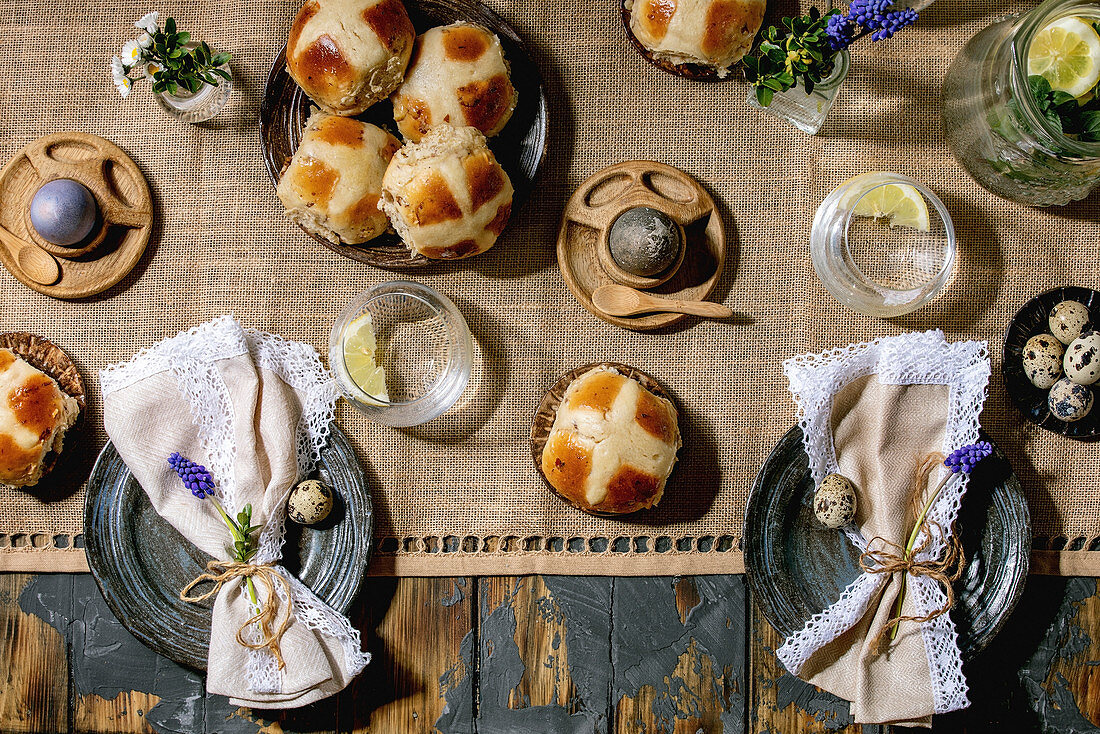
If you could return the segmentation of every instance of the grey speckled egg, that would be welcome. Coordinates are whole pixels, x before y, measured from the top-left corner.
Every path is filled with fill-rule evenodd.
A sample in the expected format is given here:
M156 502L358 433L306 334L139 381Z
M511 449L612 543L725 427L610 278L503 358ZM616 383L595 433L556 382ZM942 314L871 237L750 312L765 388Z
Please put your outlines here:
M1090 385L1096 382L1100 375L1100 332L1091 331L1083 334L1069 344L1066 348L1063 360L1063 368L1068 379L1075 383L1082 385Z
M839 474L828 474L822 481L815 492L813 504L815 515L820 522L827 527L833 529L842 527L852 522L855 517L857 505L857 498L855 486L850 480Z
M613 260L624 270L637 276L654 276L666 270L676 262L684 245L679 227L675 221L665 213L649 207L635 207L618 216L610 229L608 243Z
M1052 414L1060 420L1067 422L1077 421L1087 416L1093 407L1094 399L1092 391L1090 387L1072 382L1068 377L1060 380L1051 388L1048 398L1048 403Z
M78 244L92 232L97 216L97 204L91 192L79 182L68 179L57 179L43 184L34 195L30 203L29 214L32 226L42 238L56 245L67 246Z
M1036 387L1043 389L1049 389L1061 378L1063 370L1063 356L1065 349L1061 342L1052 336L1047 334L1035 335L1028 340L1022 352L1022 362L1025 375Z
M1076 301L1063 301L1054 306L1049 315L1049 327L1052 334L1061 342L1068 345L1082 334L1091 320L1088 309L1082 304Z
M331 512L333 505L333 497L331 489L318 480L306 480L297 485L292 491L288 499L287 506L289 518L295 522L305 525L311 525L323 521Z

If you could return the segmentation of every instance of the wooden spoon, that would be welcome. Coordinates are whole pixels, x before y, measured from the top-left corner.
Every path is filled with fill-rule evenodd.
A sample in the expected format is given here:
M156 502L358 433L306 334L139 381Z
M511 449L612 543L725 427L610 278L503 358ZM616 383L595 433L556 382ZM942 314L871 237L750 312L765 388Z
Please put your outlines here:
M610 316L627 316L645 313L667 312L688 314L712 318L728 318L734 315L732 310L721 304L705 301L690 301L674 300L656 297L629 287L617 284L607 284L596 289L592 294L592 301L596 308Z
M19 266L29 278L43 285L53 285L61 278L61 268L55 257L38 246L25 241L10 232L6 228L0 227L0 241L10 252Z

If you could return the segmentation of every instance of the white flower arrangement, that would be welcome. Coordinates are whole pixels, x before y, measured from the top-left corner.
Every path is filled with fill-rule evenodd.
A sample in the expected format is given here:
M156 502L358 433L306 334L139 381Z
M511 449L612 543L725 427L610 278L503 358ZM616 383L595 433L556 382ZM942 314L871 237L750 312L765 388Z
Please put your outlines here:
M153 93L175 94L181 89L191 93L197 92L203 85L218 86L220 79L231 80L231 75L225 67L232 56L226 52L213 52L204 41L188 51L186 47L191 42L191 34L177 30L175 20L169 16L162 29L159 24L159 13L154 11L144 15L133 24L144 33L137 38L127 41L123 46L119 56L111 57L109 68L112 82L123 99L129 96L135 82L144 78L151 81Z

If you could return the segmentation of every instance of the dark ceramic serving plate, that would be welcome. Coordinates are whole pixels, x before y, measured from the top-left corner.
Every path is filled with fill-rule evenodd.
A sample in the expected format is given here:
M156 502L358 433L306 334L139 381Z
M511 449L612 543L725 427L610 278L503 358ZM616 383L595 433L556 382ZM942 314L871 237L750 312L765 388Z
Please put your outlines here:
M1056 304L1067 300L1080 302L1087 307L1093 324L1100 325L1100 292L1086 288L1067 286L1045 292L1029 300L1018 312L1010 323L1006 333L1003 348L1002 371L1006 390L1025 418L1045 429L1078 440L1096 440L1100 435L1100 407L1095 407L1084 419L1069 423L1059 420L1051 414L1047 400L1049 391L1035 387L1023 372L1022 355L1026 342L1033 336L1050 333L1048 323L1049 312Z
M539 70L518 34L493 11L473 0L410 0L405 4L418 35L433 27L460 21L470 21L487 27L500 38L517 95L517 105L510 120L499 134L489 139L490 148L508 175L514 188L513 217L530 195L540 165L546 150L548 127L548 105ZM286 72L285 45L272 65L266 84L260 115L261 146L266 167L273 184L277 185L281 172L299 145L305 123L315 105ZM436 261L412 253L392 231L362 246L335 244L316 235L309 235L328 248L349 258L384 269L407 270L429 266ZM385 100L374 105L356 118L386 129L397 135L391 102Z
M747 575L755 599L765 617L784 638L803 628L808 619L834 603L848 584L859 575L859 552L841 531L824 529L816 520L812 507L814 488L802 442L801 430L797 425L781 439L757 475L747 508L744 548ZM951 612L963 658L968 659L987 645L1003 626L1023 591L1028 571L1031 535L1028 507L1017 478L999 449L976 469L964 498L957 526L968 563L963 576L955 585L957 603Z
M180 589L204 571L209 557L186 540L157 513L111 443L107 444L98 458L88 482L85 509L86 550L89 566L111 610L127 629L146 646L180 664L199 670L206 670L213 599L195 605L178 600ZM314 475L333 488L337 504L323 524L304 528L288 521L282 564L331 607L345 613L359 591L369 559L373 519L370 496L361 469L346 436L335 425Z

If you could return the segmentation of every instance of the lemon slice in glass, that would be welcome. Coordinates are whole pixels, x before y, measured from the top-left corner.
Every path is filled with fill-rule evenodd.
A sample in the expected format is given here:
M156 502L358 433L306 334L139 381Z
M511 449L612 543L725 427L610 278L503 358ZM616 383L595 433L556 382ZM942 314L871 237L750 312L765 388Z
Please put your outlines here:
M378 346L374 332L372 319L369 313L365 313L347 326L343 343L344 360L345 366L352 381L369 396L381 402L389 402L384 369L377 361Z
M872 188L857 201L852 211L854 215L888 220L890 227L904 226L926 232L930 230L929 213L925 199L915 187L905 184L884 184Z
M1066 17L1048 24L1033 38L1028 51L1028 75L1042 75L1049 83L1053 90L1065 92L1077 98L1090 91L1100 80L1100 37L1091 25L1075 17Z

